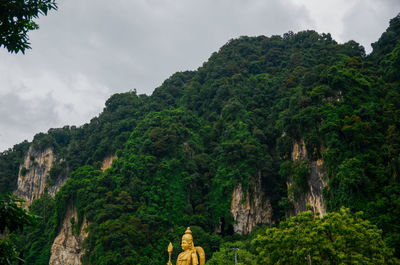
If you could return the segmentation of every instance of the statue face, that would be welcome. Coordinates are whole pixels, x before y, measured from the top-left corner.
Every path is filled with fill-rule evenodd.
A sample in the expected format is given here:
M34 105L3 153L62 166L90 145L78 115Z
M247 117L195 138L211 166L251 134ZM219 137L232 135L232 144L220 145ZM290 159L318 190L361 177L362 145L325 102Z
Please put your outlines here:
M190 249L191 245L191 243L192 243L190 239L183 237L182 238L181 246L184 251L188 249Z

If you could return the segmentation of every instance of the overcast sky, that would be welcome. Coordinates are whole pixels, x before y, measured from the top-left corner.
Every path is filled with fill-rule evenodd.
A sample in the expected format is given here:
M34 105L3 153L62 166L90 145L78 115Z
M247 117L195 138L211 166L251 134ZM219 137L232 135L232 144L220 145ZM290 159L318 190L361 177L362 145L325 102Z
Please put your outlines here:
M388 26L390 20L400 12L400 0L112 0L58 0L59 9L38 20L41 29L29 33L32 48L25 55L8 53L4 48L0 48L0 152L26 139L30 141L36 133L67 125L82 125L101 112L106 99L115 93L136 89L140 93L149 94L167 78L177 71L195 70L230 39L245 35L249 36L282 34L290 30L295 32L307 29L313 29L319 32L331 33L334 39L341 43L351 40L359 42L370 52L370 43L375 42Z

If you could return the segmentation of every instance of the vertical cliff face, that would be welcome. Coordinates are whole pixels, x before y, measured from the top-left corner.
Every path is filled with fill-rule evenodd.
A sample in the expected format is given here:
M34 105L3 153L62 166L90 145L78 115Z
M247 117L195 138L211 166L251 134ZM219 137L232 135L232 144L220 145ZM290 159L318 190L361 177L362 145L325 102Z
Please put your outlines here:
M18 177L18 187L15 194L25 200L25 206L29 206L34 200L39 198L43 194L46 189L49 194L54 197L57 192L66 181L67 177L58 179L56 183L52 185L48 185L47 180L50 170L56 160L56 156L52 148L48 148L42 151L37 151L30 147L24 159L24 161L20 166ZM82 246L83 241L87 236L86 228L88 224L85 219L79 233L73 230L72 220L78 221L76 210L72 207L68 207L62 226L56 238L53 243L51 250L50 265L80 265L82 256L84 252ZM112 163L117 157L114 155L105 158L102 164L103 171L111 167Z
M118 157L115 155L110 155L112 156L108 156L103 160L101 170L104 171L112 166L112 162Z
M66 264L71 265L78 265L82 264L81 259L84 253L83 245L83 241L87 238L88 234L86 230L88 225L85 218L79 232L74 231L73 226L71 220L76 223L78 219L76 210L71 205L67 210L62 226L58 234L53 243L51 250L51 255L49 265L62 265ZM104 171L112 166L112 162L118 157L113 155L105 158L102 163L102 171Z
M289 215L296 215L301 212L307 210L307 204L309 204L312 208L315 213L319 212L318 213L322 216L326 214L326 207L323 196L323 190L328 184L328 179L325 172L322 159L319 159L315 161L309 161L310 165L310 173L307 179L307 191L299 195L298 198L294 199L293 195L289 195L289 198L293 204L293 210ZM303 160L308 160L306 147L303 139L302 139L294 144L293 149L291 156L293 162ZM293 184L290 179L287 183L289 189Z
M81 259L84 253L82 246L83 242L86 238L88 234L86 231L88 224L84 218L82 226L79 230L79 233L73 229L75 225L78 221L76 209L75 210L71 205L67 210L61 229L59 233L55 239L51 248L51 255L49 265L78 265L82 264Z
M56 159L55 155L52 148L47 148L42 151L37 151L30 147L24 159L23 163L20 167L18 175L18 186L15 192L17 196L22 198L26 201L25 205L30 205L32 201L40 197L40 196L45 190L47 188L49 194L53 196L65 182L65 179L60 179L55 185L49 186L47 185L46 181L49 171Z
M272 208L269 200L267 200L265 195L261 187L261 175L259 174L258 180L254 183L249 184L248 192L244 193L241 183L236 187L233 192L231 206L231 213L233 217L235 222L233 228L235 233L242 234L247 234L251 232L254 227L258 224L271 223L272 213Z

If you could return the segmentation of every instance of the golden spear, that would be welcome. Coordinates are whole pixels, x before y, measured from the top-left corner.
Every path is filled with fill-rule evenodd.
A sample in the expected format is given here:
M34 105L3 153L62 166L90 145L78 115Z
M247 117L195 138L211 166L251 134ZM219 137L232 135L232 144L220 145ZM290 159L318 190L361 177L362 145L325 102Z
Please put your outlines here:
M168 246L169 260L167 264L168 265L172 265L171 259L171 255L173 250L173 246L171 242L170 242Z

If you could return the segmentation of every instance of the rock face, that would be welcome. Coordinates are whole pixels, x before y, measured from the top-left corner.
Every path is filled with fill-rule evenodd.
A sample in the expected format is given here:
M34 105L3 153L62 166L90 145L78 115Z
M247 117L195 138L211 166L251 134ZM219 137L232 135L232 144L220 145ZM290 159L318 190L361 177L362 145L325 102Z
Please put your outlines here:
M292 212L288 213L291 215L296 215L301 212L307 210L307 204L309 204L312 208L315 213L319 212L318 213L322 216L326 214L326 205L324 201L323 194L323 188L328 185L328 179L325 172L322 159L319 159L315 161L309 161L311 166L310 170L310 174L307 179L308 188L306 194L300 194L299 198L296 201L291 195L289 198L293 204L294 207ZM293 150L291 155L292 161L308 160L306 147L303 139L301 139L300 142L296 142L293 147ZM288 188L293 184L290 180L287 183Z
M71 222L72 218L76 224L78 219L76 210L70 205L67 210L61 229L59 233L55 239L51 248L51 255L49 265L78 265L82 264L81 259L84 253L82 245L88 234L86 231L88 224L85 217L79 234L73 231L73 226Z
M18 177L18 188L14 193L25 200L24 206L29 206L34 200L39 198L46 190L53 198L57 192L66 181L67 177L58 179L56 183L51 186L47 184L47 179L50 170L56 160L56 156L52 148L47 148L42 151L37 151L30 147L24 159L24 162L20 165ZM82 244L87 235L86 229L88 224L85 219L79 233L73 233L73 226L71 222L72 217L77 222L77 215L76 210L69 206L60 231L53 243L51 250L50 265L80 265L83 254L83 249ZM105 158L102 164L103 171L111 167L112 162L118 157L114 155Z
M112 166L112 162L118 157L115 155L111 155L113 156L109 156L105 158L104 159L102 163L102 165L101 170L104 171Z
M251 232L254 227L258 224L267 223L271 223L272 213L272 208L269 200L265 200L266 197L262 190L261 185L261 176L260 173L258 179L256 183L249 184L249 188L245 195L241 183L236 187L233 192L231 206L231 213L233 217L235 222L233 228L235 233L242 234L247 234Z
M47 148L42 151L37 151L30 147L25 157L22 165L20 165L18 176L18 185L17 189L14 193L25 200L25 206L29 205L42 194L45 190L47 188L48 193L54 197L59 188L65 183L66 179L59 179L55 185L49 186L47 185L46 181L49 171L56 159L55 155L52 148Z

